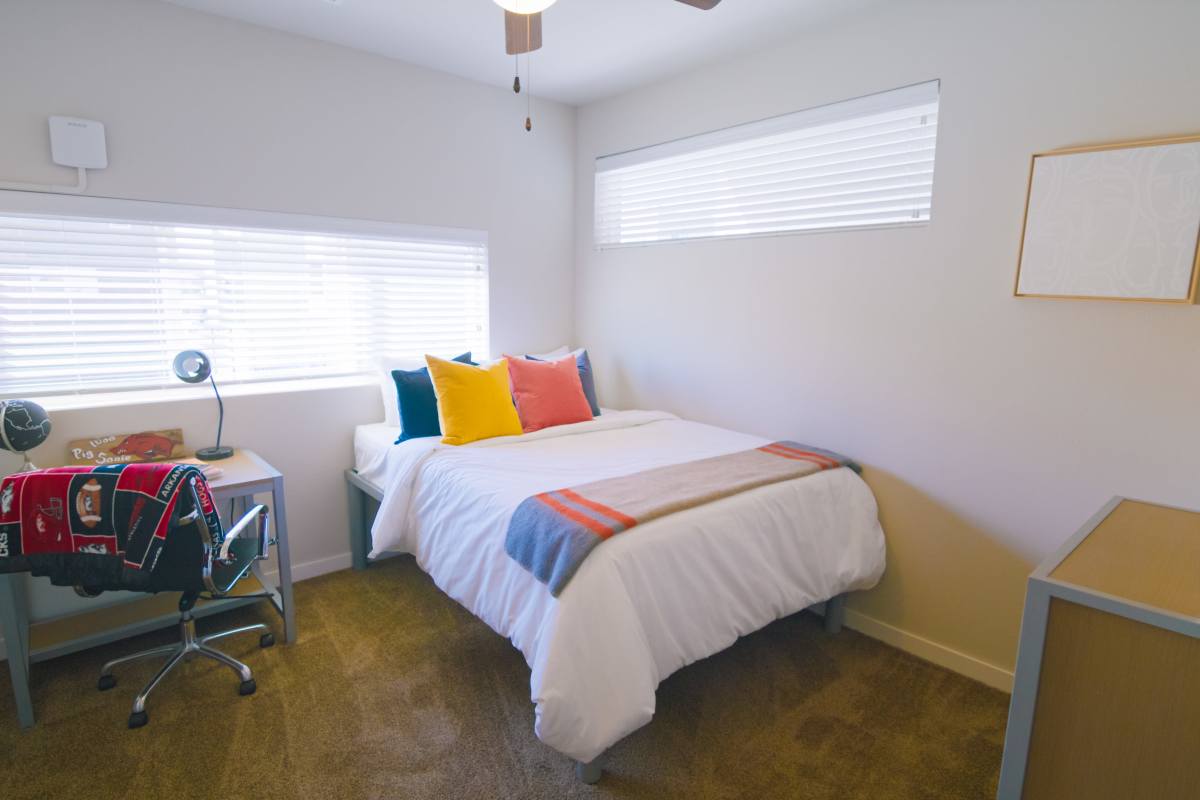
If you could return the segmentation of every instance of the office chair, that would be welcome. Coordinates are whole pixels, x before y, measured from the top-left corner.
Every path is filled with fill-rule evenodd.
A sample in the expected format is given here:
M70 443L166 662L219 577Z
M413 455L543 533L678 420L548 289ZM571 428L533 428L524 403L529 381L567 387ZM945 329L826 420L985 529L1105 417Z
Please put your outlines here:
M247 574L255 561L267 558L271 542L268 536L269 512L265 505L255 505L221 538L221 531L211 532L203 514L196 476L190 476L184 489L191 494L193 510L175 520L156 569L153 588L124 587L137 591L177 590L183 593L179 602L180 643L154 648L110 661L103 666L98 683L99 690L106 691L116 687L115 668L132 662L166 656L166 662L135 698L128 721L128 728L140 728L148 723L148 715L145 709L147 698L169 672L185 661L198 657L212 659L232 669L240 679L239 694L245 696L255 693L256 685L251 669L245 664L210 646L216 640L251 632L260 632L260 648L274 646L274 637L269 627L263 624L255 624L197 637L193 609L198 599L220 599L228 596L238 581ZM99 592L78 586L75 591L86 597L95 597ZM238 595L239 599L249 597L271 597L266 593L259 595ZM197 534L191 537L183 535L189 529ZM213 544L218 539L223 543L218 547Z

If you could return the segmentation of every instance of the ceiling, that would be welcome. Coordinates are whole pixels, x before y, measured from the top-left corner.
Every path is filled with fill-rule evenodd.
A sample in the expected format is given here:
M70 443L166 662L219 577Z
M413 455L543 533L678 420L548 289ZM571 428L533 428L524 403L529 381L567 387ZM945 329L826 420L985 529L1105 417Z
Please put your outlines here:
M543 14L544 47L533 55L533 88L535 95L579 105L768 45L827 19L867 5L872 0L727 0L707 13L671 0L560 0ZM362 50L495 85L510 86L513 78L513 58L504 54L503 11L490 0L166 0L178 5Z

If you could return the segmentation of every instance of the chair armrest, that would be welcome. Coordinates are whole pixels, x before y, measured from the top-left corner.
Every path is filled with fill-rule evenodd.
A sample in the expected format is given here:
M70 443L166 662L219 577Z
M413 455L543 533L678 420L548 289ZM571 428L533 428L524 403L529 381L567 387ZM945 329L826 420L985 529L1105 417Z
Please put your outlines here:
M267 558L270 541L268 537L269 511L266 505L255 505L227 533L218 551L209 548L202 574L203 583L212 597L221 597L230 592L235 584L249 571L255 561ZM246 543L252 545L248 549Z
M235 540L243 538L257 537L259 544L259 552L257 558L264 559L269 556L269 538L267 532L269 525L269 508L263 504L258 504L243 516L225 535L217 560L224 562L229 561L229 552Z

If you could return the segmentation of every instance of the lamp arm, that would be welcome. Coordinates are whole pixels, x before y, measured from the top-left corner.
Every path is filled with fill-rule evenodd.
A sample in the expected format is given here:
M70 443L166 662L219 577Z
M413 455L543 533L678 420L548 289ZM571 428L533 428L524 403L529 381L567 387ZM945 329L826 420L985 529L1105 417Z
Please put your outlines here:
M214 379L211 373L209 377L218 403L219 413L218 427L216 441L216 447L220 448L223 424L223 419L224 413L223 402Z

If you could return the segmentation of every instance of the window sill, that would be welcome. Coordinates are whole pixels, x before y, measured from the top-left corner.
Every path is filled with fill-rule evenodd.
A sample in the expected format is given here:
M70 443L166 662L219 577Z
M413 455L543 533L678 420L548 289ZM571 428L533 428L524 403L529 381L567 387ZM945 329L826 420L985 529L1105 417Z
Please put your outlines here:
M202 385L160 389L69 395L55 395L42 398L29 398L40 405L48 412L163 403L201 399L213 399L212 387L206 383ZM236 384L219 386L222 398L227 399L244 396L279 394L372 385L377 385L378 379L372 375L363 374L348 376Z

